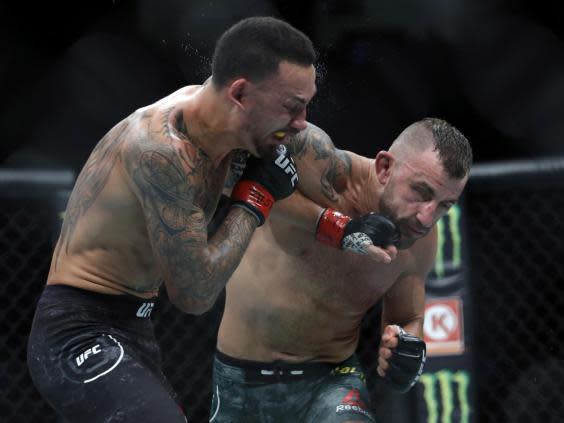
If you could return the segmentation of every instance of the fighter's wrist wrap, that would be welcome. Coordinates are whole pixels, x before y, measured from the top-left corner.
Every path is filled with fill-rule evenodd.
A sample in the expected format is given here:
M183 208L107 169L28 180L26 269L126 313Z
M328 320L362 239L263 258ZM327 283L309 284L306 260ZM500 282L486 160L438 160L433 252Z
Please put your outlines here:
M274 204L275 200L271 193L261 184L250 180L244 180L238 182L234 187L232 192L233 206L244 208L256 217L258 221L258 226L263 225L271 210Z
M351 221L351 217L345 215L337 211L330 208L325 208L321 213L318 219L316 231L316 240L322 243L335 248L340 248L347 224Z
M397 347L392 350L392 356L389 360L389 367L386 371L385 380L392 389L400 393L404 393L410 390L421 376L426 359L426 345L424 341L416 336L409 334L399 327L398 342Z

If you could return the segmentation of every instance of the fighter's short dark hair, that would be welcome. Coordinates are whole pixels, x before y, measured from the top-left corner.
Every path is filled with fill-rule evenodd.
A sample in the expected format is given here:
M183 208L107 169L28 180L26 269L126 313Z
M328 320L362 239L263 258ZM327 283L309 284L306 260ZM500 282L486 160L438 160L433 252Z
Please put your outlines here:
M252 17L243 20L231 27L221 36L216 44L212 64L212 80L216 87L222 87L231 79L243 77L255 82L265 78L277 72L280 61L286 61L305 66L313 65L316 60L316 53L310 39L300 31L284 21L270 17Z

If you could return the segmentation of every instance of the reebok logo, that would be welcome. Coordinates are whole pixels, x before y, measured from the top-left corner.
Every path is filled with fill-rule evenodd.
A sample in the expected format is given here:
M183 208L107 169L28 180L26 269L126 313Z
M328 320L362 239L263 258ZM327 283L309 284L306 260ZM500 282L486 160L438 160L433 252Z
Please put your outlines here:
M366 404L362 401L360 397L360 393L358 389L351 389L345 396L340 403L344 405L357 406L362 408L366 408Z
M279 154L276 160L275 159L275 164L282 169L288 174L292 176L291 181L293 187L298 182L298 175L296 169L294 165L293 160L285 155L286 151L285 146L283 151L279 147ZM282 147L284 146L279 146Z
M150 317L152 311L154 306L154 302L146 302L141 305L138 310L136 314L136 316L142 318L146 318Z
M97 354L101 352L100 346L101 345L97 344L96 345L90 348L89 348L76 357L76 362L79 367L87 360L89 356Z
M360 391L354 388L349 391L341 401L341 403L336 408L336 414L351 413L358 413L363 415L373 421L372 415L367 411L367 407L360 397Z

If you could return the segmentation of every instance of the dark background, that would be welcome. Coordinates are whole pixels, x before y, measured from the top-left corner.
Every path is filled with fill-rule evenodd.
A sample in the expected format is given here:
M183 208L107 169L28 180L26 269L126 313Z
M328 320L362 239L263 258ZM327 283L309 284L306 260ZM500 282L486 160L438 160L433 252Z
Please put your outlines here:
M80 168L96 142L117 122L137 108L151 103L186 84L202 83L209 75L211 53L216 38L233 23L250 15L272 15L284 18L311 36L320 54L318 93L308 118L329 132L338 146L369 156L388 145L407 124L426 116L442 117L459 127L472 142L477 162L564 156L564 142L561 138L564 110L564 56L562 6L547 0L389 0L289 1L90 0L79 2L0 2L0 168ZM474 338L471 351L475 362L475 422L563 422L564 362L564 310L563 179L561 170L542 179L510 173L503 179L494 173L480 180L475 173L467 192L470 240ZM25 349L34 307L48 271L54 223L64 203L35 179L31 180L35 199L23 188L12 184L0 179L0 332L0 357L0 421L52 422L57 418L31 385L25 361ZM171 307L162 308L157 332L165 355L165 369L196 421L206 421L210 392L210 364L221 307L220 301L212 313L199 317L182 315ZM399 418L411 410L384 399L374 390L382 421L415 421ZM369 358L378 335L363 332Z
M370 156L388 145L407 124L426 116L443 117L463 131L474 145L476 162L563 155L564 59L562 8L556 1L448 0L331 0L327 1L185 0L100 0L76 2L3 2L0 6L0 84L2 95L0 110L0 165L7 167L70 167L78 171L95 143L116 123L137 108L153 102L186 84L199 84L210 74L210 59L215 40L228 26L249 15L272 15L286 19L311 37L320 53L318 94L310 109L309 120L327 130L339 147Z

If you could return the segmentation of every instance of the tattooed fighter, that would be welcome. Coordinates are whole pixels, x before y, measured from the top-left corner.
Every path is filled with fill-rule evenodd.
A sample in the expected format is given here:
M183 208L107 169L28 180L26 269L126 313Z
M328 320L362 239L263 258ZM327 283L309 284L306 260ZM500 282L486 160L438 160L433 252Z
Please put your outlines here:
M69 201L61 233L52 260L47 285L39 301L28 345L28 364L37 389L66 421L178 422L186 419L161 371L158 348L149 319L159 287L164 281L170 301L186 313L201 314L210 308L239 263L257 226L263 224L274 202L292 194L297 180L296 170L284 144L290 135L305 129L306 106L315 94L315 52L308 37L286 23L272 18L249 18L233 26L220 37L213 56L212 77L202 85L188 86L151 105L138 110L111 129L94 150L80 173ZM233 206L212 237L208 237L207 226L217 206L234 153L245 150L253 156L232 193Z
M271 220L255 233L243 260L227 286L226 305L218 336L210 420L216 423L230 422L283 423L332 423L373 421L362 371L355 355L362 318L373 304L383 299L381 346L374 345L374 358L378 357L377 373L398 391L404 392L412 387L421 371L425 357L425 343L421 340L424 305L424 280L434 261L437 246L435 224L458 199L467 180L472 158L471 148L465 137L451 125L439 119L425 119L410 126L399 135L388 151L380 151L373 160L336 148L326 134L312 125L295 136L292 147L300 177L297 194L275 206ZM314 224L304 226L291 218L307 212L319 216L316 236L318 240L331 245L345 233L371 232L381 245L387 246L388 258L379 263L362 256L331 249L315 241L310 229ZM399 230L399 241L380 215L368 213L373 211L389 216Z

